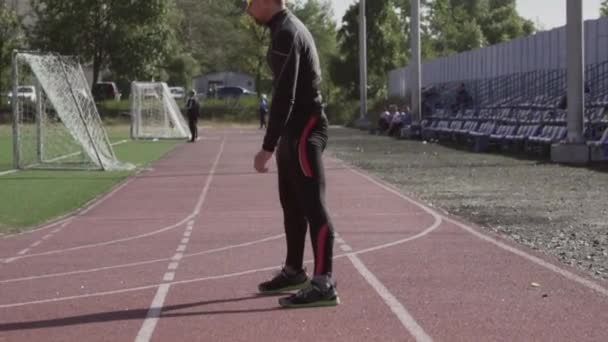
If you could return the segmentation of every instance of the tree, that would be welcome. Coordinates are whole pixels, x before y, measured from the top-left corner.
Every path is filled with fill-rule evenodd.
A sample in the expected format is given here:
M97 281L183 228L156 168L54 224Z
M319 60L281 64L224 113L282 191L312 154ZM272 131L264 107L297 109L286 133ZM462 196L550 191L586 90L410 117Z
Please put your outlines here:
M178 30L178 37L186 52L190 53L199 62L202 73L231 70L236 71L250 71L251 62L245 59L254 51L248 49L254 48L255 42L259 40L258 33L252 25L246 25L247 21L242 11L238 6L238 0L229 1L225 0L176 0L176 6L181 12L184 18Z
M109 66L114 73L133 79L150 77L159 72L157 69L168 55L172 33L168 22L171 6L169 2L162 0L136 0L124 1L102 0L33 0L32 3L36 24L32 31L33 44L36 48L65 54L81 56L85 62L93 62L93 83L98 82L101 72Z
M515 0L490 0L490 10L486 16L481 19L483 33L489 45L511 40L523 36L527 36L535 32L535 27L532 21L522 18L517 12Z
M600 10L601 16L608 16L608 0L603 0L601 4L601 6Z
M428 4L429 11L428 20L435 51L439 56L443 56L472 49L494 44L532 34L535 30L534 23L523 18L517 13L515 0L434 0Z
M406 37L397 12L391 0L377 0L366 2L368 42L368 92L370 97L376 97L386 90L387 72L407 62L406 47ZM344 24L338 33L340 58L334 60L332 67L332 76L335 82L344 89L351 98L357 97L359 86L359 36L358 3L348 9L343 19Z
M167 66L163 68L167 74L167 81L170 85L181 86L187 88L189 88L193 77L199 72L200 68L196 59L189 53L183 53L170 59Z
M6 70L10 70L11 61L12 51L20 46L23 38L18 18L15 12L6 5L4 1L0 1L0 95L4 88L9 88L8 84L9 74Z
M271 76L266 61L267 50L270 42L269 30L265 27L258 25L248 16L243 13L240 0L177 0L176 4L180 11L182 19L177 26L178 38L186 53L190 53L199 62L201 72L205 73L226 70L246 72L254 76L260 92L269 92ZM314 0L304 1L299 0L288 3L289 8L307 25L315 39L325 75L329 74L329 61L337 50L335 41L336 30L331 13L331 3L327 0ZM328 93L332 82L324 82L324 93Z

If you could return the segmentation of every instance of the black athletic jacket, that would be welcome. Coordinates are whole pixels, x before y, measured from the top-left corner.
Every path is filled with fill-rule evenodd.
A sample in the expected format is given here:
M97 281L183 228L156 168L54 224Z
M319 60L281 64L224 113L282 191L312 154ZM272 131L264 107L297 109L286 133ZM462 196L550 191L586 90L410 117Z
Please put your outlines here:
M319 59L314 39L303 23L288 10L283 10L275 15L268 24L271 32L271 44L267 56L268 62L274 76L273 97L269 118L268 126L264 140L263 149L270 152L274 151L278 140L281 136L299 137L309 122L312 116L316 116L326 124L327 120L323 112L322 97L320 92L321 76L321 71Z

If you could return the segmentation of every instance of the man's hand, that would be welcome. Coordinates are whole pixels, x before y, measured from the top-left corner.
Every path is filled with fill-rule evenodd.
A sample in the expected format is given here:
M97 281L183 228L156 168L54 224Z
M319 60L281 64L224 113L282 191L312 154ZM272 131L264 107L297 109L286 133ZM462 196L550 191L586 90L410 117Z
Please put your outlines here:
M269 171L268 165L267 165L273 154L273 153L264 150L260 150L256 155L254 159L254 168L260 173L265 173Z

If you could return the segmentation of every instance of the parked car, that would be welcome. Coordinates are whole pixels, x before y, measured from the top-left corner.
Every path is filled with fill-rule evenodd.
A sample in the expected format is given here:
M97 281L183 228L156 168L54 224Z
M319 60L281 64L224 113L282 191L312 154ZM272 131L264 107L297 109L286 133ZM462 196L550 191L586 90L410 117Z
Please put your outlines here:
M36 102L37 98L36 95L36 91L34 86L19 86L17 90L17 94L18 98L22 98L31 102ZM12 91L7 94L8 103L10 106L13 95Z
M143 91L143 98L148 98L146 99L152 98L160 99L158 98L160 98L156 88L144 88Z
M169 90L173 98L178 99L184 99L186 96L186 92L184 88L182 87L169 87Z
M218 99L229 98L238 98L242 96L254 96L257 94L254 92L252 92L246 89L241 87L231 86L222 86L224 87L219 87L218 86L216 95Z
M113 82L98 82L93 86L92 93L94 98L96 102L108 100L112 100L119 101L122 95L119 91L115 83Z

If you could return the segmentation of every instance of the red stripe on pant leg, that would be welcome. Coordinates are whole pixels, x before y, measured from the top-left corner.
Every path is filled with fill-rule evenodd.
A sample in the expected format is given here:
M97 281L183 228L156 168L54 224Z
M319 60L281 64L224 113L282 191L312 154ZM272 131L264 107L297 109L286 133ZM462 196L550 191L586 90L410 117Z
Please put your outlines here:
M299 160L301 168L303 172L306 177L311 177L313 176L311 168L308 160L307 147L307 140L310 134L310 132L316 123L318 118L316 116L312 116L306 126L300 138L299 145Z
M327 238L328 230L329 228L327 224L326 224L321 227L317 239L316 264L315 271L315 275L319 275L323 273L325 267L324 263L325 251L325 245Z

